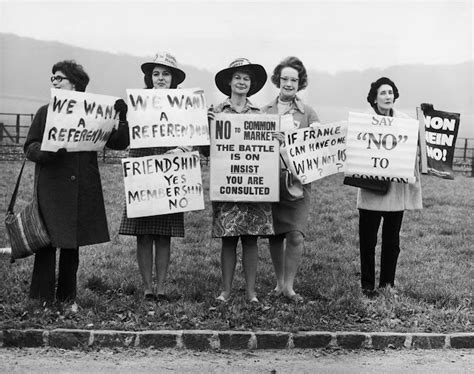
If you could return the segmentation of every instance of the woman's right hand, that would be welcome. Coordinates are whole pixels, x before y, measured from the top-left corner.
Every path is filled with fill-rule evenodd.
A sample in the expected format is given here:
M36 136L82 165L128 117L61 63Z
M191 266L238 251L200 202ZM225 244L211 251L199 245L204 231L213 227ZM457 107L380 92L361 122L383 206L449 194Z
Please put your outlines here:
M272 138L274 141L276 138L279 142L280 146L283 146L285 142L285 136L284 132L273 132L272 134Z
M124 100L123 99L119 99L115 101L114 107L115 111L119 113L119 119L122 123L123 122L127 120L126 114L127 116L128 107Z

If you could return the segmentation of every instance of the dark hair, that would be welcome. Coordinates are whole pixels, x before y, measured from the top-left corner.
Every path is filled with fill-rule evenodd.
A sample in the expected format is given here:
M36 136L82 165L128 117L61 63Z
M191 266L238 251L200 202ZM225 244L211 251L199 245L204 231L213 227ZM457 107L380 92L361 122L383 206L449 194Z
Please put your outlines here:
M52 72L54 75L57 71L61 71L75 87L76 91L84 92L88 84L90 79L88 75L84 70L83 66L77 63L73 60L66 60L64 61L60 61L53 65Z
M235 69L229 77L227 84L230 85L230 83L232 80L233 75L240 72L240 73L247 74L250 78L251 83L250 86L249 92L254 88L257 82L256 82L254 73L250 69L243 67L239 67Z
M152 78L152 74L154 69L154 67L150 69L147 69L145 74L144 75L144 81L146 88L150 89L154 87ZM174 89L178 86L177 82L177 78L176 78L172 68L169 67L164 65L158 64L155 65L158 66L162 66L166 68L170 71L172 78L170 88Z
M381 77L376 81L371 83L371 85L367 98L368 103L377 111L377 106L375 102L377 96L378 90L382 85L386 84L391 86L393 90L394 96L394 103L399 96L399 92L398 89L393 81L386 77Z
M298 91L302 90L307 87L308 83L307 71L302 62L299 58L290 56L286 58L277 65L274 69L273 74L271 78L272 83L276 85L277 88L280 88L280 81L281 73L282 69L286 67L290 67L298 71L298 79L299 77L298 86Z

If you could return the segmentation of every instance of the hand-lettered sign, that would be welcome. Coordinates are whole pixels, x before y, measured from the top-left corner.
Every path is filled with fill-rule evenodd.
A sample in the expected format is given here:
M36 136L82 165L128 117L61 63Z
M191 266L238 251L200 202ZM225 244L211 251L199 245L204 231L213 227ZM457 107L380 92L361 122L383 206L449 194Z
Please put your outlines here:
M127 217L131 218L147 216L158 215L204 209L204 204L199 152L184 152L178 153L122 159L122 168L124 179L126 201Z
M347 121L325 124L319 124L318 126L302 128L286 134L286 149L292 171L304 183L308 183L342 171L345 167L346 149Z
M274 132L279 131L279 116L262 114L236 114L220 113L215 115L215 119L211 124L210 171L210 199L216 201L274 202L279 200L279 143L273 136Z
M128 112L127 117L129 123L130 143L130 148L138 148L164 146L176 146L209 145L209 129L207 115L207 107L203 91L199 89L127 89Z
M98 151L103 149L113 129L118 123L118 115L114 109L114 104L118 97L115 97L53 88L51 91L51 100L48 108L47 117L43 139L40 150L56 152L59 148L65 148L68 152L89 151Z
M347 139L346 162L345 175L404 183L414 183L416 179L414 174L418 136L418 121L407 118L382 116L374 114L366 114L349 112Z

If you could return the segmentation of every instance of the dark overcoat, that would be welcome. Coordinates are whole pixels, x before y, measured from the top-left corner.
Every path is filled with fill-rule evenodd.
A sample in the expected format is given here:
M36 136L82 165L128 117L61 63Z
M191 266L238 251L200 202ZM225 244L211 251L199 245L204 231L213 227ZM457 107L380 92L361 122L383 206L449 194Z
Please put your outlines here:
M25 154L28 159L36 163L35 170L35 183L37 182L38 199L40 210L51 238L52 246L59 248L76 248L80 246L106 242L110 240L109 236L100 176L97 159L97 152L90 151L57 153L40 150L46 123L48 104L40 108L36 114L30 127L24 147ZM125 149L129 143L128 126L120 124L117 130L113 131L106 146L113 149Z

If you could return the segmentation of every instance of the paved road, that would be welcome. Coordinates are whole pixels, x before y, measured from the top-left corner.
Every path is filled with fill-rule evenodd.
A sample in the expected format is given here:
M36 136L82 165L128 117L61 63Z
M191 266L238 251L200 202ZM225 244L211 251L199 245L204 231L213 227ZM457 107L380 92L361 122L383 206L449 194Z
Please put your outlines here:
M96 352L70 351L59 349L11 349L1 348L0 353L0 373L137 373L273 373L365 373L444 373L471 373L474 366L474 352L470 350L443 350L361 351L357 352L316 350L295 350L241 351L203 352L172 350L103 350Z

